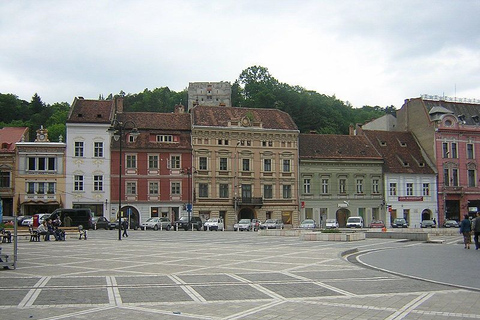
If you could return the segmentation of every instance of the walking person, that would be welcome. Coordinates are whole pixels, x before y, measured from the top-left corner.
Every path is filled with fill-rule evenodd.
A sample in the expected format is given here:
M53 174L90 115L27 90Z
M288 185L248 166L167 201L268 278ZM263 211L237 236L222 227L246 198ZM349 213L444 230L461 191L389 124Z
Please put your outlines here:
M477 212L477 215L475 219L473 219L472 224L472 229L474 233L474 240L476 249L477 251L480 247L479 239L480 233L480 212Z
M464 241L465 249L470 249L471 238L471 234L472 228L470 220L467 214L466 214L460 224L460 233L462 233L464 238Z
M122 222L122 226L123 232L122 237L128 237L127 228L128 230L128 222L125 218Z

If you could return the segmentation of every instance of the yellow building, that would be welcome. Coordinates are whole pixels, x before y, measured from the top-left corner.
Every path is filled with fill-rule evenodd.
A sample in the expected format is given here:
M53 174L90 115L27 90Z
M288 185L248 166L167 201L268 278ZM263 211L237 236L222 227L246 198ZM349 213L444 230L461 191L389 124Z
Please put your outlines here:
M193 216L200 216L203 220L213 217L223 217L227 229L232 229L234 223L243 218L264 220L269 218L282 220L288 226L296 226L299 222L298 189L298 128L288 113L273 109L262 109L216 106L195 106L191 111L192 117L193 175Z

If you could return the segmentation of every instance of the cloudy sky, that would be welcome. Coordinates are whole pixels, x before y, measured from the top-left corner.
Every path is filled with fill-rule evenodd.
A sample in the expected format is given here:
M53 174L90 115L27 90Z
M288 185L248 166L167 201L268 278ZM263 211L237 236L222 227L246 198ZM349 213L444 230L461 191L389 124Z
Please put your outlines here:
M167 87L178 92L194 81L235 81L243 69L256 65L266 67L277 80L349 101L354 107L372 105L400 107L405 99L427 94L480 99L480 1L472 0L391 0L234 0L212 1L174 0L130 1L6 0L0 2L0 93L12 93L27 101L37 92L45 103L70 102L77 96L93 99L123 90L127 93L138 93L147 88Z

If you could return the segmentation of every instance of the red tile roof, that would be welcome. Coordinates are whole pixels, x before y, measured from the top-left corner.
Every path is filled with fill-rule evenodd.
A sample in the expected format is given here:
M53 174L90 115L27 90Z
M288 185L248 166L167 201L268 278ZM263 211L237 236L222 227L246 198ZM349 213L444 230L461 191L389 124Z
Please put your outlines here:
M434 171L428 164L422 153L421 149L414 137L410 132L379 131L374 130L363 130L363 134L368 138L375 148L384 158L384 172L389 173L429 174L434 174Z
M69 116L66 123L110 123L111 121L110 117L114 108L114 100L89 100L81 98L75 98L75 99L71 107Z
M22 142L22 137L25 136L25 138L28 142L28 127L5 127L0 130L0 152L14 152L15 148L15 142Z
M299 130L290 115L285 112L275 109L251 108L230 107L214 106L197 106L191 109L193 125L200 126L205 126L228 127L230 121L239 121L245 117L251 118L253 123L261 123L261 127L264 129L291 130Z
M300 159L304 159L355 160L383 160L380 155L371 144L366 137L361 136L339 135L304 134L299 134L299 149Z

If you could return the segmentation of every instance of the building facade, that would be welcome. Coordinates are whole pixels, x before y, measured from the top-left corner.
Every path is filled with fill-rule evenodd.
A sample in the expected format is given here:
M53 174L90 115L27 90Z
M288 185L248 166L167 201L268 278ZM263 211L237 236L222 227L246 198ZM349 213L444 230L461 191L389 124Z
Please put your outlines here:
M300 186L299 195L301 206L301 219L313 219L324 228L326 219L336 219L341 227L345 227L348 216L362 216L366 227L373 220L386 220L386 209L384 201L383 174L382 170L383 160L381 156L364 136L342 135L332 135L300 134L299 139L300 172L299 181Z
M16 194L17 190L15 188L15 179L18 171L17 168L16 157L17 157L15 144L28 138L29 131L27 127L5 127L0 129L0 204L2 215L8 216L12 216L15 214L20 214L20 212L17 208L18 198ZM23 186L21 190L25 190Z
M357 130L357 134L363 134L380 154L384 160L383 169L385 203L387 208L384 222L388 227L395 218L405 218L410 227L415 227L419 228L422 220L433 220L438 221L437 200L437 183L436 179L437 175L435 168L416 141L412 133L408 132L380 131L368 130Z
M228 107L232 106L231 101L231 84L228 82L221 81L223 82L193 82L189 83L188 92L188 110L191 110L194 106L198 105L207 106L223 106Z
M258 219L263 220L270 218L283 220L286 225L298 225L299 221L297 180L298 174L298 128L287 113L274 109L256 109L248 108L196 106L191 110L192 122L193 163L195 168L194 181L194 201L193 214L206 219L213 217L220 217L224 219L227 229L232 229L235 222L242 218Z
M60 140L59 142L51 142L48 138L48 131L42 128L37 131L37 139L33 142L26 142L24 141L16 143L17 159L17 175L15 181L15 188L16 198L15 208L18 215L32 215L38 213L52 213L55 209L63 207L65 200L65 156L66 144Z
M478 172L480 155L480 101L469 99L452 99L447 97L423 96L422 97L406 100L401 109L397 111L397 130L411 131L436 167L438 171L437 187L438 193L438 216L440 224L446 219L462 220L464 214L474 215L480 208L480 189Z

